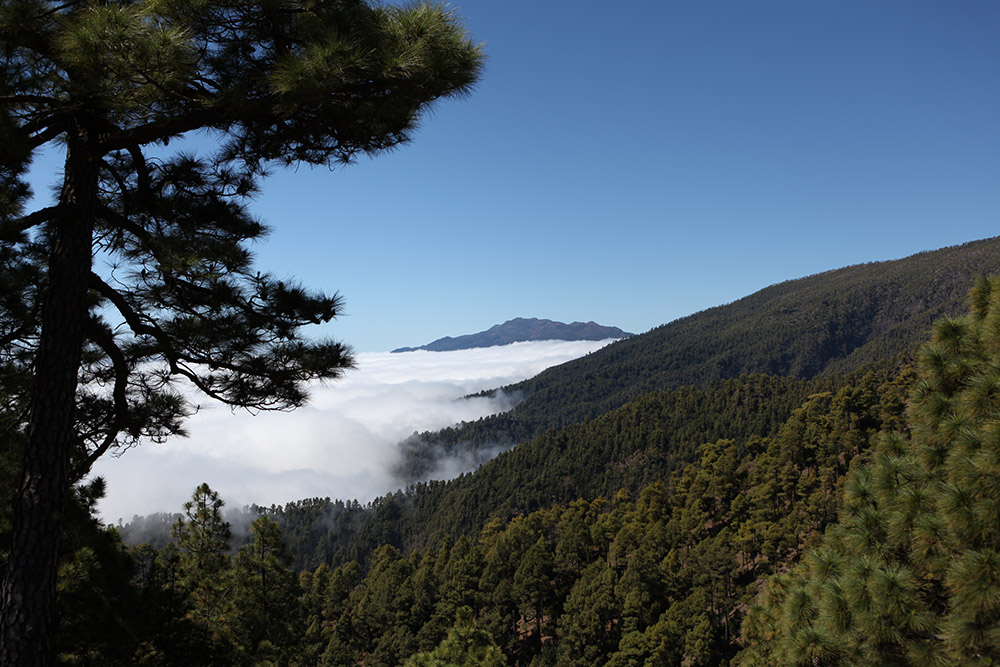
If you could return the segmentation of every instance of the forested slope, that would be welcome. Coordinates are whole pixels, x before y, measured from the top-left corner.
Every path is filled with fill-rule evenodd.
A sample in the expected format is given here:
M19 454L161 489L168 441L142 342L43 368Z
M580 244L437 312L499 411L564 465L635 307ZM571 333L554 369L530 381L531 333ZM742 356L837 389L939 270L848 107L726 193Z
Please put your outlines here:
M181 664L193 655L282 661L287 656L316 665L482 664L545 665L724 664L737 657L745 664L985 664L1000 657L995 636L1000 600L998 456L1000 281L979 280L971 318L939 321L916 376L905 354L862 364L849 374L828 369L809 379L757 373L647 393L597 417L550 430L455 481L423 483L376 500L369 507L317 498L260 509L248 544L230 559L229 529L214 518L216 543L210 573L182 520L173 529L177 541L158 550L145 546L129 552L131 581L103 577L102 569L127 556L111 542L78 548L66 555L64 603L79 606L112 600L124 611L118 628L95 634L85 613L68 613L61 640L67 654L83 655L112 631L123 639L113 649L126 658ZM206 486L194 495L203 505L213 498Z
M906 366L901 360L890 360L850 375L806 380L756 375L715 382L704 388L688 387L647 394L597 418L550 431L499 456L476 471L447 482L420 483L382 497L367 506L324 499L312 499L258 510L276 518L292 537L290 547L299 568L354 560L364 564L378 546L387 544L404 551L441 538L472 534L493 518L502 520L581 498L610 497L621 490L636 494L649 484L666 481L679 470L697 459L701 444L725 439L742 454L751 440L775 436L791 416L812 397L865 387L869 401L877 385L891 385Z
M524 442L550 429L601 415L645 393L690 385L703 387L714 381L755 373L804 378L850 372L872 362L912 351L938 316L963 313L969 289L980 275L1000 272L1000 237L923 253L898 260L852 266L774 285L727 305L709 309L613 344L580 359L549 369L535 377L502 389L525 396L523 401L509 412L438 432L415 435L406 443L409 455L403 471L415 480L433 467L433 459L442 451Z
M739 628L761 578L781 570L818 537L834 516L845 475L865 457L870 441L878 431L904 429L904 400L913 375L873 372L829 384L829 390L810 394L777 425L772 419L819 382L759 377L724 383L715 393L681 392L654 397L582 426L553 433L544 465L559 468L556 442L580 446L578 459L596 476L625 482L625 489L592 495L601 484L573 471L561 486L568 499L536 497L541 509L511 507L458 536L439 534L402 549L385 543L362 554L364 563L338 560L304 568L296 595L290 585L287 561L268 564L269 597L268 624L250 633L244 603L253 602L252 588L239 589L260 546L284 554L284 546L267 522L256 524L253 545L215 575L216 588L186 590L205 581L184 549L138 550L143 566L137 577L147 601L173 601L148 607L158 627L201 629L181 635L187 644L154 636L155 649L176 660L195 651L212 650L221 662L228 655L296 656L303 663L325 665L486 664L468 657L487 654L494 665L722 665L739 651ZM622 474L611 461L630 461L626 451L643 452L634 442L648 439L680 412L702 412L717 407L724 411L709 427L737 436L706 442L688 452L691 462L652 482L643 479L641 454L632 474ZM276 516L289 543L304 535L294 515L314 515L321 503L310 502L265 513ZM488 507L496 486L468 486L455 504ZM405 505L430 496L386 500L395 507L390 528L406 527ZM232 580L237 598L207 605ZM194 583L170 580L171 568L179 567ZM709 432L693 421L689 433ZM432 657L452 655L452 662L433 662ZM746 432L761 429L773 431L766 437ZM618 454L606 450L625 442ZM757 411L767 415L754 424Z
M919 364L920 378L910 399L907 433L881 436L869 463L852 471L846 480L837 523L826 532L821 543L806 553L797 566L771 578L743 628L745 649L738 664L751 666L816 664L831 665L995 665L1000 659L1000 439L1000 279L982 280L973 295L971 312L965 317L936 322L931 343L922 349Z
M740 444L726 438L699 446L691 464L639 490L557 503L536 511L488 522L471 537L446 538L406 554L390 547L375 551L365 577L351 564L330 572L320 567L310 585L337 591L329 607L314 612L318 618L334 619L324 649L332 664L392 665L418 650L429 650L461 607L468 607L475 622L515 665L722 665L738 651L739 629L747 606L755 598L758 578L775 572L817 538L834 514L844 476L878 430L900 428L907 376L883 383L870 374L856 385L812 395L769 438L752 437ZM353 628L381 628L362 636Z

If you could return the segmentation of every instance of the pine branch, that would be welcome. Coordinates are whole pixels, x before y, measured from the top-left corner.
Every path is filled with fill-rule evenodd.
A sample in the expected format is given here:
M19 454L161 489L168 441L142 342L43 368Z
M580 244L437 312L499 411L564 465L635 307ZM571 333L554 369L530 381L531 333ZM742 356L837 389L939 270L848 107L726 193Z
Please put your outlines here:
M114 410L104 439L71 474L74 479L79 479L86 475L98 458L108 451L116 441L119 433L133 425L127 397L127 391L130 368L123 352L115 343L112 333L95 318L91 317L87 322L86 332L91 340L100 347L112 362L115 377L112 395Z
M60 209L57 205L37 210L27 215L23 216L5 224L0 224L0 238L7 240L12 240L16 238L21 234L32 228L53 220L59 213Z

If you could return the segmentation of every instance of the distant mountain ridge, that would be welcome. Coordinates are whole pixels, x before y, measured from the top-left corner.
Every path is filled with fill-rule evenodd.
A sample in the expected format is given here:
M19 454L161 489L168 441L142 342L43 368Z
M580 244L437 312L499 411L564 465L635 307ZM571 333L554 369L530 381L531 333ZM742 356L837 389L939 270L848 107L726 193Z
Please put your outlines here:
M481 332L453 337L443 337L423 346L397 348L390 352L397 353L421 350L432 351L448 351L505 345L517 342L548 340L563 340L567 341L620 339L635 335L616 327L602 326L592 321L586 322L575 322L568 324L541 318L515 318Z

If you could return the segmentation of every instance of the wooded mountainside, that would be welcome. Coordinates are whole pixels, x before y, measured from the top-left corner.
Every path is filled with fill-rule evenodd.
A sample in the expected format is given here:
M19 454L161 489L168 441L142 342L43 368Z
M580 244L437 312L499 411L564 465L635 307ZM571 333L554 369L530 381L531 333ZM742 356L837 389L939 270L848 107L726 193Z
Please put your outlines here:
M319 498L249 509L255 520L246 540L232 539L212 489L200 487L172 526L173 542L124 547L130 530L99 527L88 510L102 491L100 481L78 490L61 572L59 654L64 663L102 664L555 665L987 664L1000 659L1000 535L1000 378L1000 284L980 277L1000 270L1000 238L888 262L844 269L782 284L637 336L514 386L527 397L513 412L450 429L438 441L485 443L499 432L521 443L474 472L448 482L421 482L367 505ZM3 470L13 468L9 446Z
M643 394L687 386L704 387L713 382L746 374L766 374L795 378L810 378L848 373L913 350L924 338L937 317L965 312L967 292L978 275L1000 271L1000 240L988 239L933 251L898 260L847 267L771 286L730 304L705 310L611 345L579 359L549 369L528 380L501 388L510 394L524 396L524 400L511 411L437 432L414 435L405 445L408 454L400 472L403 477L417 480L434 467L435 456L458 450L468 453L480 447L508 446L528 441L549 429L580 422L608 412Z

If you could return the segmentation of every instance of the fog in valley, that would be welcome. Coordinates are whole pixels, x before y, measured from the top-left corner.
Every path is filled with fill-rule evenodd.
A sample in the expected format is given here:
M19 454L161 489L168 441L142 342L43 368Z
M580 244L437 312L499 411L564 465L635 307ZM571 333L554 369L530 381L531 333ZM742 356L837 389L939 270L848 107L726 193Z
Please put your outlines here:
M162 445L147 444L98 461L92 473L106 478L109 491L98 507L105 522L129 521L134 515L179 511L196 486L204 481L221 494L229 506L280 504L309 497L327 497L366 502L400 486L392 472L399 459L398 443L414 432L435 430L510 409L517 399L498 392L498 396L461 399L466 395L516 382L602 347L611 341L541 341L450 352L358 353L357 367L338 382L314 387L309 405L288 413L234 413L222 405L209 405L187 422L188 438L172 438ZM441 461L437 477L454 476L469 469L471 461Z

